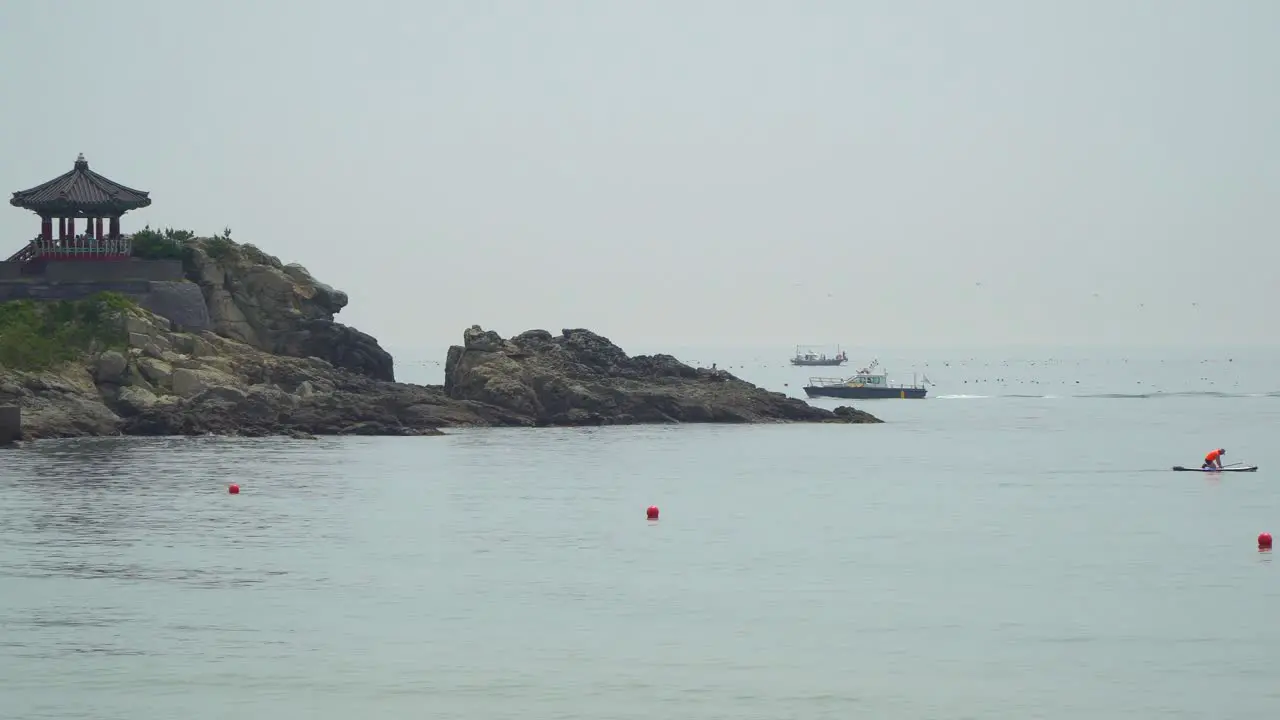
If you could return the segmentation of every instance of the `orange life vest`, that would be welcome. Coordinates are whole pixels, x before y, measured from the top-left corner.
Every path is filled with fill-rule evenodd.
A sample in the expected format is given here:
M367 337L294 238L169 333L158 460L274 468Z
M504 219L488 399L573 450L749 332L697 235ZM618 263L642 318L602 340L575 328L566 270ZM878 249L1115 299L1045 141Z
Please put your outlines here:
M1221 454L1218 449L1214 449L1208 453L1205 457L1205 462L1210 463L1214 462L1220 458Z

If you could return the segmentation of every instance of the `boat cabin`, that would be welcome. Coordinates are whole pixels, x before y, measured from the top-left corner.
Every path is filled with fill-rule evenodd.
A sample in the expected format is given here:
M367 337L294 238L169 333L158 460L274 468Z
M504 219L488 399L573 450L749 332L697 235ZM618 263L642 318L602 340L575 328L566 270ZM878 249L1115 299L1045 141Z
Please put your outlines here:
M858 387L866 386L877 387L888 387L887 374L881 373L873 373L868 369L863 369L846 381L846 385Z
M887 373L883 372L875 372L879 365L878 359L873 361L869 366L858 370L856 374L845 382L846 385L854 387L862 387L866 386L875 387L888 387Z

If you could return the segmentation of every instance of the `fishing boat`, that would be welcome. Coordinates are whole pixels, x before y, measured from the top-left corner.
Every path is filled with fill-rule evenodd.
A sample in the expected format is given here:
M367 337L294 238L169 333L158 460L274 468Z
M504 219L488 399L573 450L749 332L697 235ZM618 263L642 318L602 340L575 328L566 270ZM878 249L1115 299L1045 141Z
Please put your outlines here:
M790 360L791 364L798 366L840 366L847 361L847 354L837 347L837 353L833 356L829 357L825 354L821 354L814 352L810 349L803 349L802 346L797 346L795 356Z
M911 385L890 383L887 373L875 371L879 364L877 360L848 379L812 377L804 388L805 393L810 397L829 397L847 399L877 399L886 398L919 399L925 397L927 390L925 386L917 382L914 373Z

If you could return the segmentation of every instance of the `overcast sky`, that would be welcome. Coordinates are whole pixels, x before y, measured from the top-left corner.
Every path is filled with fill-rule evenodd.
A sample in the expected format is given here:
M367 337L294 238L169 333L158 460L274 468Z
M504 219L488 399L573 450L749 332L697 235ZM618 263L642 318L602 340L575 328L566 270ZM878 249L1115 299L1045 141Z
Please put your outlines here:
M351 294L341 318L394 346L451 344L473 322L510 334L533 328L590 327L627 346L843 344L852 348L964 345L1274 343L1277 311L1280 2L1215 0L812 1L357 2L8 1L0 11L1 190L23 190L68 170L81 151L97 172L152 193L153 207L125 216L124 229L170 225L212 234L224 228ZM35 215L5 205L0 224L12 252L40 228Z

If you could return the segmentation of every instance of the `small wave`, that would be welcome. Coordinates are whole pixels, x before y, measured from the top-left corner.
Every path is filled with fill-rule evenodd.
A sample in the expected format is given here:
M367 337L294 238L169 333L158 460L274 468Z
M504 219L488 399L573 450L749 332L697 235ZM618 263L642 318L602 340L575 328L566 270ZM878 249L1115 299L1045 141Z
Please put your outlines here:
M1280 398L1280 391L1257 393L1231 393L1215 391L1173 391L1169 392L1157 391L1145 393L1106 393L1071 395L1065 397L1076 399L1146 399L1184 397L1223 398ZM1064 396L1054 395L1028 394L1011 393L1013 394L987 395L955 394L939 395L934 399L986 399L990 398L1011 399L1060 399Z

